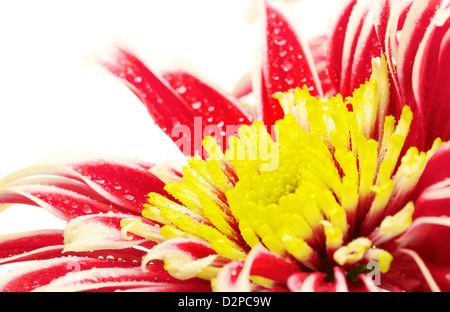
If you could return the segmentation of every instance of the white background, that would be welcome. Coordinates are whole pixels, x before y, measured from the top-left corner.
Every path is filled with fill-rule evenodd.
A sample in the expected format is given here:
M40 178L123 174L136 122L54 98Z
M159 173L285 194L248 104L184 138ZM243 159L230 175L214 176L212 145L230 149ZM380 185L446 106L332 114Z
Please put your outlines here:
M107 46L118 37L127 42L153 70L159 69L169 62L180 57L188 60L205 76L230 92L238 79L252 67L254 54L260 43L261 30L257 20L250 24L246 19L247 9L253 0L188 0L76 1L45 0L35 1L2 1L0 3L0 177L58 152L81 150L142 159L155 162L170 158L177 158L181 155L171 141L154 125L145 108L129 90L114 78L87 65L85 61L87 55ZM292 4L304 36L310 37L326 31L331 15L339 4L339 0L304 0ZM62 223L54 223L54 219L40 209L17 206L0 213L0 234L20 231L31 228L62 227Z

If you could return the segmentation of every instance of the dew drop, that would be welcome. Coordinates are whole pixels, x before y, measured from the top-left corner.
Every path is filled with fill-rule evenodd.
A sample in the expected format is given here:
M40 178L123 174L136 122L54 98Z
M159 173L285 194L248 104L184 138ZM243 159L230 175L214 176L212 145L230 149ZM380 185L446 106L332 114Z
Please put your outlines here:
M178 86L180 87L176 88L176 91L180 94L184 94L187 90L185 86Z
M293 68L293 64L289 59L285 59L282 63L281 65L282 69L286 72L291 70Z
M289 77L285 78L285 80L286 84L290 85L294 84L294 79L292 77Z
M196 101L198 102L195 102L191 104L192 108L197 110L198 109L201 107L202 103L200 101Z
M285 40L287 39L281 38L276 38L275 40L274 38L274 43L279 46L281 46L285 45L287 41Z
M134 82L139 83L142 81L142 77L140 76L138 76L134 78Z
M88 214L92 213L92 210L90 206L86 204L85 204L82 209L84 213Z

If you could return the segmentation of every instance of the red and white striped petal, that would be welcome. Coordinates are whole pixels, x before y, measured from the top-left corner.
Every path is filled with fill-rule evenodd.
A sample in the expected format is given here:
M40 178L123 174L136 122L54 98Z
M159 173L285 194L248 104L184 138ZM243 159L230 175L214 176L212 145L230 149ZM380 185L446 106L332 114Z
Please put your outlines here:
M64 232L64 252L70 251L74 252L99 250L106 249L120 249L127 248L144 243L147 239L134 234L124 233L121 223L122 219L133 218L149 225L147 230L154 229L153 238L155 244L165 239L159 233L160 226L145 218L138 218L134 215L114 213L110 212L106 214L87 215L76 218L69 221Z
M450 217L450 178L445 180L437 183L431 186L424 190L414 204L415 208L413 218L425 217L439 217L443 216Z
M428 160L424 170L415 188L414 192L415 196L411 199L415 201L422 193L425 189L435 184L443 181L450 178L450 141L441 146L432 157Z
M234 98L223 90L216 86L213 87L211 83L199 78L199 75L195 75L181 69L162 71L162 78L166 80L173 89L189 104L195 109L195 116L192 117L198 119L198 125L194 123L194 128L191 128L193 138L197 145L201 142L204 136L211 136L215 137L217 142L224 150L228 148L228 136L236 135L238 127L243 124L251 124L251 118L240 106L239 102ZM194 150L198 155L200 151ZM222 131L225 135L221 135Z
M416 271L415 277L422 283L417 283L418 290L435 291L450 291L450 279L448 278L450 271L450 249L448 237L450 236L450 217L419 217L413 221L411 225L399 239L395 243L396 250L393 254L395 262L397 253L403 253L410 262L409 266L415 266ZM393 273L400 274L396 271L408 270L408 266L394 266ZM409 274L407 271L402 274Z
M264 14L265 18L264 31L265 37L262 52L262 67L261 69L262 85L260 90L262 99L262 115L264 123L268 125L273 125L275 121L283 117L284 113L278 101L271 96L278 91L284 92L295 87L302 87L306 85L312 95L316 95L323 96L321 84L314 63L308 43L293 26L292 22L289 21L286 15L267 1L264 1Z
M210 246L207 242L199 239L191 238L174 238L166 241L152 248L144 258L142 261L142 269L146 270L148 263L153 260L162 260L165 264L165 268L170 274L178 279L184 280L195 277L208 267L211 266L218 256L214 250Z
M99 213L103 212L114 211L114 206L106 204L83 195L64 189L52 186L38 185L29 185L31 186L16 188L0 188L0 204L22 204L40 207L46 210L57 217L65 220L69 220L76 217L90 213Z
M106 156L64 154L40 164L21 169L11 174L0 181L3 187L0 191L0 203L16 203L29 204L43 207L59 217L66 220L83 215L110 211L121 212L127 212L140 215L143 204L147 202L147 194L151 191L166 194L163 188L165 183L149 171L152 165L140 162Z
M248 116L239 107L237 101L230 96L226 95L205 82L183 70L166 72L161 74L155 73L135 55L130 51L123 47L115 45L97 57L97 62L118 78L135 93L145 106L157 125L174 141L185 155L191 156L195 154L203 155L201 141L204 131L215 131L215 136L219 141L223 140L221 132L226 130L226 125L249 123Z
M326 274L322 272L307 273L305 272L298 272L290 276L288 280L288 287L290 291L297 292L346 292L349 290L345 275L343 271L340 267L333 267L334 277L335 281L330 281L326 280Z
M20 261L39 260L61 256L61 253L64 247L63 242L63 230L37 230L39 231L34 231L12 234L0 235L0 264L3 264Z
M450 106L448 102L450 78L448 74L449 70L450 56L450 3L447 1L443 1L441 8L436 14L421 43L415 59L413 75L413 89L419 106L424 112L425 120L427 127L426 147L431 146L434 138L439 137L446 141L450 139L450 127L448 121L448 117L450 114Z
M32 261L48 259L67 256L78 256L89 257L95 259L104 259L107 261L119 261L123 264L127 263L131 266L140 266L140 262L146 252L142 250L132 248L95 250L90 252L64 252L64 234L63 230L39 230L27 232L3 235L0 238L0 264L5 264L17 262ZM148 248L151 246L145 244L141 244Z
M328 35L320 35L308 41L312 56L320 82L324 96L329 97L336 95L336 90L333 85L330 78L327 68L327 43Z
M381 55L381 50L378 38L374 25L374 13L376 8L373 4L369 9L362 25L361 29L353 55L353 60L351 65L350 80L350 90L354 90L370 78L372 71L372 59Z
M343 45L342 56L342 64L340 78L339 93L345 97L350 96L353 90L350 85L351 81L353 64L355 53L361 32L368 13L372 4L372 0L363 0L356 2L352 9L347 26ZM370 31L369 26L366 32ZM361 42L365 41L363 38Z
M399 41L397 65L397 70L399 82L399 86L402 91L402 95L407 105L413 106L412 109L417 109L418 113L423 114L423 108L417 102L417 108L415 108L416 104L412 83L412 76L415 59L419 61L416 57L419 46L436 12L436 8L441 4L442 0L431 0L427 1L413 1L406 18L401 32ZM416 114L414 116L416 119Z
M342 66L342 58L344 42L350 16L354 6L356 4L356 0L347 0L342 2L341 8L336 16L334 21L332 22L331 29L328 40L327 53L327 70L329 74L331 82L336 90L340 90L340 85Z
M219 273L216 280L216 290L221 292L234 291L251 291L253 287L250 282L250 276L258 276L273 280L274 281L283 285L285 284L289 276L301 269L294 263L290 262L284 258L270 252L260 245L256 245L248 255L245 261L234 261L224 266Z
M150 271L145 272L138 268L97 268L69 273L59 278L52 281L47 285L35 289L32 291L43 292L71 292L102 291L133 290L137 288L145 288L152 291L210 291L210 287L209 282L198 279L183 281L178 280L170 276L161 265L153 265Z
M131 267L122 263L82 257L73 256L39 261L25 265L7 274L0 279L0 290L12 292L37 291L101 291L128 290L145 287L147 291L158 291L162 290L173 291L187 291L189 286L192 291L206 291L210 290L209 282L197 279L181 281L170 276L161 264L152 264L145 273L139 266Z
M116 262L112 262L86 257L64 257L38 261L25 265L7 273L7 274L0 278L0 291L18 292L31 291L37 288L48 284L53 280L65 275L71 272L97 268L126 267Z

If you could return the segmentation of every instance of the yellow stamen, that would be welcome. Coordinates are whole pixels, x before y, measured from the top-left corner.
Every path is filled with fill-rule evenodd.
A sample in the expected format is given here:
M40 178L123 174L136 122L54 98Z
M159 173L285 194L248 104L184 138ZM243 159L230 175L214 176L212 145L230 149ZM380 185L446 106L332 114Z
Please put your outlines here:
M362 259L366 250L371 247L372 243L370 240L364 237L359 237L351 242L347 245L340 248L334 253L334 259L338 264L342 266L346 264L352 264L356 263Z
M393 256L388 252L382 249L373 248L369 248L371 249L368 249L365 255L365 258L369 261L375 261L379 263L380 270L383 274L384 273L388 272L391 263L393 259Z

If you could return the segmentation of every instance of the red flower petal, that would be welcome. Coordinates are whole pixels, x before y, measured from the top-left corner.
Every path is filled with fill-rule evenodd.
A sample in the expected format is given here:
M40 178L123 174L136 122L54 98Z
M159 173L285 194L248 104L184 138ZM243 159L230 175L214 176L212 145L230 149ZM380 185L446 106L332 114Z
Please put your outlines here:
M170 277L161 265L153 265L150 271L144 272L139 268L96 268L72 273L51 281L48 285L36 289L33 291L43 291L47 292L52 291L104 291L131 290L144 287L153 288L153 291L189 291L189 285L192 291L207 291L211 289L208 281L197 279L193 279L186 281L181 281Z
M359 38L367 15L371 5L371 1L358 1L352 8L352 12L351 12L346 30L342 53L342 63L339 90L338 88L340 94L345 97L350 96L353 90L350 85L352 74L352 70L356 47L357 47Z
M339 90L340 86L341 73L342 67L342 57L345 35L347 28L350 16L354 6L356 4L356 0L348 0L342 3L342 7L338 13L331 27L331 30L328 41L327 56L327 68L330 78L331 82L336 90Z
M288 286L291 291L300 292L348 292L348 287L346 278L342 269L338 267L333 268L335 281L328 281L326 278L326 274L322 272L307 273L305 272L298 272L290 276L288 282Z
M102 268L121 267L116 263L85 257L65 257L48 260L43 260L26 265L15 270L0 278L0 291L10 291L15 292L30 291L42 286L49 284L53 280L74 271L88 270L94 268Z
M450 142L445 144L429 159L423 172L415 188L415 197L411 200L416 200L419 195L428 187L432 185L442 181L450 177Z
M131 289L139 287L148 287L156 289L166 289L170 291L187 290L183 285L190 285L193 290L201 290L206 291L210 289L208 281L193 279L185 281L180 281L170 276L164 269L162 265L155 264L150 266L147 272L142 271L140 267L130 267L124 266L117 262L112 262L89 258L81 257L68 257L41 261L24 266L5 276L0 281L0 291L75 291L109 291L127 289Z
M450 217L450 178L441 182L435 184L429 187L423 191L419 197L415 202L415 208L413 217L416 218L428 216L430 217L434 216L435 217L446 216Z
M444 26L440 27L441 35L444 29L446 30L444 37L446 38L440 42L439 57L428 56L427 58L431 61L425 65L432 68L423 77L420 81L425 83L423 88L426 90L433 90L432 96L428 98L428 92L424 94L425 97L422 104L426 112L427 137L426 146L430 147L437 136L446 141L450 139L450 125L448 121L450 114L450 105L448 99L450 95L449 93L450 77L450 42L449 38L450 18L448 18ZM437 61L437 65L431 67L429 63ZM430 45L429 52L434 48ZM434 37L439 36L436 33ZM436 72L432 70L436 68Z
M288 277L300 270L297 265L283 258L268 251L259 245L249 253L245 261L234 261L224 266L217 277L216 286L218 291L251 291L250 276L259 276L270 279L282 284L286 284Z
M118 261L124 264L127 263L132 266L140 266L140 261L146 252L138 249L130 248L123 248L119 250L106 249L87 252L64 252L64 238L62 230L39 230L14 234L2 235L0 238L0 264L6 264L16 262L31 261L48 259L66 256L76 256L89 257L95 259L104 259L109 262ZM145 248L151 248L151 245L146 245Z
M17 261L38 260L60 256L63 248L63 230L41 230L39 231L35 231L13 234L4 235L0 236L0 264L4 264Z
M263 122L268 125L273 125L275 121L283 117L284 113L278 101L271 96L276 92L281 91L283 92L296 87L302 87L306 84L312 95L316 95L323 96L322 89L314 64L308 44L295 30L286 17L277 9L270 4L269 1L265 1L265 7L264 11L266 19L265 29L266 39L264 43L262 54L262 106Z
M414 220L411 225L399 239L395 243L395 250L393 251L394 261L396 261L396 257L399 252L405 253L411 258L409 266L416 266L416 270L415 278L424 283L417 284L418 290L435 290L450 291L450 281L448 278L450 263L450 249L448 237L450 236L450 218L446 217L421 217ZM408 266L402 266L394 266L393 270L393 274L400 274L397 272L403 272L403 274L411 274L403 270L408 270Z
M381 50L377 34L374 25L373 15L376 8L375 6L371 6L370 10L369 10L362 26L354 52L353 59L353 63L351 67L350 80L350 90L353 90L357 88L367 80L369 79L372 72L372 58L381 56Z
M138 221L146 224L148 229L154 229L156 239L161 238L158 242L163 239L159 234L160 226L145 218L139 218L133 215L114 213L101 214L81 216L70 220L65 229L64 236L64 251L89 251L107 249L121 249L131 247L142 243L147 240L137 235L122 232L121 221L127 218L132 218ZM127 238L123 237L126 233Z
M201 141L205 128L209 126L206 131L215 131L218 142L223 140L221 132L226 132L226 126L249 123L248 117L239 107L236 101L229 96L226 96L203 81L183 71L166 72L162 77L153 72L138 58L125 48L116 46L98 58L98 62L118 78L138 96L145 106L157 125L177 144L185 155L190 156L196 154L203 155Z
M69 220L76 217L91 213L105 213L109 211L115 211L114 206L105 204L86 196L65 189L52 186L38 185L30 185L32 186L9 188L0 188L0 203L5 204L20 204L31 205L43 208L57 217L65 220Z
M215 136L218 145L228 149L228 137L237 133L237 126L251 123L251 119L245 111L241 109L238 101L224 91L205 82L182 69L162 72L162 76L179 95L189 104L195 109L195 116L201 117L199 125L202 127L198 129L194 128L189 129L193 131L194 141L201 145L201 142L204 136ZM220 131L224 131L227 135L222 135ZM199 151L194 149L198 155Z
M127 160L102 156L94 159L91 154L85 158L68 161L69 155L65 155L63 165L57 164L59 160L51 160L52 164L41 164L22 169L6 177L1 181L5 188L0 189L0 203L15 203L35 205L42 207L59 217L66 220L86 214L94 214L111 211L120 212L130 212L137 215L141 214L143 204L147 202L147 194L151 191L167 195L163 189L164 183L147 169L152 165L138 163Z

